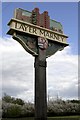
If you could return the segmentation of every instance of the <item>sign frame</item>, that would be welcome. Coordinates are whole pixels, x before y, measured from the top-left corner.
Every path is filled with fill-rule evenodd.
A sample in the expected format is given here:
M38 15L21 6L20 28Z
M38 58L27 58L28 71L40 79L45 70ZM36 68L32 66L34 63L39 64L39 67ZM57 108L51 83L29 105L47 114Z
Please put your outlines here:
M29 34L40 37L43 37L50 40L64 44L67 46L68 44L66 39L69 37L64 34L58 33L60 32L53 31L49 29L48 29L35 25L32 24L24 21L13 18L9 21L8 26L10 26L10 29L7 33L7 34L12 35L13 35L14 31L24 32L22 33L27 34ZM36 32L38 29L38 33L40 29L41 30L42 30L39 35L39 33L35 34L37 33ZM17 27L17 23L21 25L20 26L18 25ZM46 35L44 35L45 33L46 31ZM62 38L62 41L59 41L61 40ZM33 33L32 31L33 28ZM48 34L51 33L50 35ZM59 39L58 41L57 38ZM54 37L51 37L52 36Z

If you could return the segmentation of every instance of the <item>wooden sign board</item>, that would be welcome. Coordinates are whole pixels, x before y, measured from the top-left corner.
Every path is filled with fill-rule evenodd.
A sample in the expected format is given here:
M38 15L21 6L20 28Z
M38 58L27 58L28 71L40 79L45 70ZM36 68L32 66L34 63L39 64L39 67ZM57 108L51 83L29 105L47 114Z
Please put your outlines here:
M30 23L19 20L13 18L13 20L12 18L8 24L10 27L10 29L7 34L12 35L14 39L15 39L23 46L26 51L33 55L33 56L38 55L37 46L36 44L37 40L35 40L39 37L43 37L47 39L48 39L49 43L48 41L48 47L46 53L46 57L48 57L55 53L57 50L61 50L65 47L63 46L67 46L68 45L66 41L67 37L67 36L53 31L48 29L43 28L36 25L34 25ZM31 45L32 43L32 47Z
M9 23L8 24L10 27L10 31L8 32L10 35L13 34L14 30L17 31L23 32L25 35L25 33L37 36L43 37L50 40L58 42L65 44L67 44L67 39L68 37L66 35L58 33L59 32L55 32L51 30L37 26L37 25L30 24L30 23L15 19L11 19Z

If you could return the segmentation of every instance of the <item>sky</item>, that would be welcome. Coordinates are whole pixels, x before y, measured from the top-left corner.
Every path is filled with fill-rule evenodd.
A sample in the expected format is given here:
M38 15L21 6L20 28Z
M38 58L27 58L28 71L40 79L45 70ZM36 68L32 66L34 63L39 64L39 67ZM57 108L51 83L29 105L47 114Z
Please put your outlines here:
M59 51L54 55L47 59L48 66L47 67L47 89L49 96L55 98L57 95L63 99L77 99L78 97L78 3L74 2L30 2L32 3L26 2L2 2L2 36L0 37L2 54L2 58L0 56L0 58L2 61L2 67L0 67L2 76L2 81L3 79L2 85L3 89L2 90L3 93L6 93L12 96L21 98L26 101L34 101L34 58L29 54L25 51L19 43L12 39L12 37L6 34L9 28L7 25L7 24L9 21L13 16L13 12L15 8L21 8L26 10L31 11L36 7L38 7L40 9L40 13L45 12L43 11L47 10L50 16L50 18L60 22L63 26L64 33L69 36L68 40L67 41L69 44L70 45L63 50L64 51Z

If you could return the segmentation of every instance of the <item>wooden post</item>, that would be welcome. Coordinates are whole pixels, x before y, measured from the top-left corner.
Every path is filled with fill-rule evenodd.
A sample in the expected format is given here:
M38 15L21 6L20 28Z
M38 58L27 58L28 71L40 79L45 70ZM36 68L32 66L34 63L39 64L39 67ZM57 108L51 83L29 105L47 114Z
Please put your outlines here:
M46 84L46 52L45 48L44 50L40 48L39 47L39 51L37 52L39 52L37 57L35 57L35 120L47 120L47 99Z

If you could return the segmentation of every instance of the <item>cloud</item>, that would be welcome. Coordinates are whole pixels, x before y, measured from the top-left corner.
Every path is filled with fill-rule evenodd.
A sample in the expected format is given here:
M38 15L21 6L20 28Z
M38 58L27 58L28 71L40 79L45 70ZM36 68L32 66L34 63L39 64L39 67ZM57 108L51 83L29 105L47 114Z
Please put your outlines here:
M21 98L26 101L34 101L34 58L23 49L21 45L10 37L11 38L0 38L1 45L0 46L1 50L0 53L0 55L2 50L2 58L0 56L0 60L2 59L2 69L0 66L0 72L2 75L2 81L3 79L2 88L3 93L6 93L12 96ZM50 97L53 97L57 95L57 94L64 99L75 99L79 96L77 95L78 91L78 56L71 53L71 49L70 47L66 47L63 51L60 51L51 57L47 59L47 79L48 93Z
M2 44L1 43L2 55L2 71L3 87L3 93L6 93L12 96L18 97L24 95L22 94L26 92L26 96L27 94L27 92L30 93L27 91L32 90L33 92L33 69L34 69L33 65L34 61L33 63L33 57L24 50L20 44L11 38L4 38L0 40ZM27 99L28 101L28 98Z
M49 74L48 79L48 84L49 94L51 94L51 95L55 93L56 95L59 94L60 96L61 97L66 99L66 98L70 99L74 99L78 98L78 56L76 55L71 54L71 49L72 48L68 47L66 48L62 51L57 52L55 55L48 59L48 76ZM49 88L51 88L51 92L50 90ZM53 89L53 93L52 91Z

